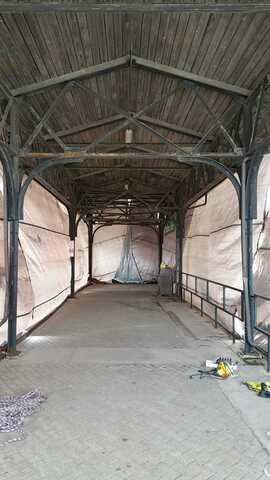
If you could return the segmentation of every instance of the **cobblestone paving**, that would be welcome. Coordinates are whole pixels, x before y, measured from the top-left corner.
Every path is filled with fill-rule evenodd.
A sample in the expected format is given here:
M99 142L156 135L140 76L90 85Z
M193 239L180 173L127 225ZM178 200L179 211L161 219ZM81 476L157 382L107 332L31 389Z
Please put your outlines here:
M0 365L1 393L23 393L38 386L49 399L40 412L26 421L27 438L23 441L9 445L0 450L0 480L36 480L40 479L59 480L192 480L252 480L268 478L263 473L264 465L269 462L269 457L238 410L233 406L217 379L190 380L189 376L198 366L200 361L226 350L223 333L216 331L193 313L189 313L188 329L169 315L158 305L153 287L108 286L82 291L74 301L70 301L20 346L23 355L19 358L2 361ZM182 306L181 320L187 316L187 308Z

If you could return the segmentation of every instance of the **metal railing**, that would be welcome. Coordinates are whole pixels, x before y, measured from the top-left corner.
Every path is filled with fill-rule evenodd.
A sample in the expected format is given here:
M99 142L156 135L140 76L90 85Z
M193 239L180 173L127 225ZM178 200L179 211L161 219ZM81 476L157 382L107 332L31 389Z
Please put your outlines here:
M244 323L245 317L244 298L244 294L243 290L219 282L213 281L190 273L182 272L182 285L183 301L186 301L185 291L190 294L190 307L193 308L193 296L200 298L200 311L201 317L204 313L204 302L206 302L214 308L214 325L216 329L219 325L226 329L231 334L233 339L233 343L235 343L236 338L240 338L235 329L235 324L236 318ZM267 371L270 372L270 327L263 327L255 324L254 329L267 337L267 352L258 346L256 348L262 352L267 354ZM218 321L218 311L220 310L231 316L232 322L232 326L231 330L227 329L225 325ZM228 306L227 301L227 295L229 291L237 292L239 295L239 300L238 305L232 305ZM219 302L211 296L211 286L219 287L221 291L222 302ZM270 298L268 297L256 294L255 297L255 304L257 308L257 299L261 299L270 302ZM202 284L199 289L198 283Z

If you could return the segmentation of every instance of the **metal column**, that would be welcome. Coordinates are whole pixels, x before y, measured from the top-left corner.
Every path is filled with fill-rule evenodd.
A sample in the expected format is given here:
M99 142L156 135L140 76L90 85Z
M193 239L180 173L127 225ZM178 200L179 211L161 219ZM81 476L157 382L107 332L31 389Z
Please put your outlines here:
M178 209L176 213L176 295L179 297L181 301L183 301L182 294L182 260L183 246L182 246L184 231L184 216L183 209Z
M164 224L160 224L158 227L158 265L158 271L160 274L160 268L163 258L163 249L164 231Z
M8 218L8 242L9 246L8 265L8 277L9 281L8 286L9 291L8 296L8 341L7 350L9 355L16 355L17 319L18 280L18 267L19 245L19 198L22 176L23 174L20 170L19 158L16 155L20 147L21 139L20 140L19 118L19 101L14 101L11 109L10 124L11 122L10 133L10 153L9 157L10 163L10 167L12 171L13 183L12 188L7 189L9 192L7 196L7 209L9 213Z
M92 282L92 274L93 268L92 270L93 262L93 225L92 218L89 218L87 221L88 233L88 283L91 284Z
M70 246L70 267L71 271L70 276L70 298L74 298L75 296L75 250L76 228L76 210L70 208L68 209L69 217L69 231L70 241L73 242Z

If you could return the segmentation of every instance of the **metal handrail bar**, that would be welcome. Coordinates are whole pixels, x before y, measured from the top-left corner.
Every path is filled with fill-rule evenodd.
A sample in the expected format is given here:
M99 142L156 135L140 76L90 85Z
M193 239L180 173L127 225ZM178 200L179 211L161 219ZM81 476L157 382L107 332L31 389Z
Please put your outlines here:
M182 272L183 275L188 275L188 276L196 278L213 284L218 285L222 287L228 288L232 290L239 291L237 292L241 292L244 290L235 287L229 286L229 285L218 282L202 277L195 275L190 273ZM270 298L269 299L270 301Z
M242 321L245 321L242 317L244 310L243 294L243 290L224 284L201 277L190 273L182 272L182 275L186 275L186 284L184 284L182 279L181 287L183 290L189 292L191 296L190 299L190 303L191 309L193 305L192 298L193 294L201 299L201 307L200 305L201 317L203 314L203 302L205 301L209 304L215 307L215 329L219 325L225 328L224 325L218 322L217 315L217 311L221 310L228 314L232 317L232 332L228 331L232 335L233 339L233 343L235 343L236 336L235 329L235 317ZM228 289L239 292L241 296L241 318L237 313L237 308L235 308L234 313L231 312L226 309L226 289ZM209 295L209 285L211 284L217 285L223 288L223 299L222 306L216 302L213 302L213 299ZM267 341L268 347L266 354L267 354L267 371L270 372L270 328L266 327L262 327L256 324L253 328L262 334L268 337ZM200 292L198 292L198 279L206 282L206 295L202 296ZM190 287L188 284L188 278L191 277L195 279L195 289ZM264 295L255 294L255 298L259 298L266 301L270 301L270 297L262 296ZM263 350L259 347L256 347L259 351ZM185 294L184 296L184 302L185 300Z

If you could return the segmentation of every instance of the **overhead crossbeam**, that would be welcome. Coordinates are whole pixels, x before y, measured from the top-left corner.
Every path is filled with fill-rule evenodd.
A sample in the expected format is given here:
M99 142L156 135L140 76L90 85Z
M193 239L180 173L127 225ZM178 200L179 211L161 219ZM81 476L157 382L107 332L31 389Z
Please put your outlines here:
M95 129L118 121L123 120L124 116L119 114L115 115L91 122L80 125L56 132L57 136L59 137L63 137L72 135L83 132L89 130ZM53 135L46 135L44 139L49 140L53 139Z
M92 13L104 13L108 12L116 14L163 13L194 13L198 14L205 13L214 13L219 14L226 13L259 14L270 13L270 7L269 3L257 2L242 2L232 3L228 2L216 3L209 2L203 3L199 2L189 3L154 3L150 2L142 3L102 3L82 2L76 3L69 1L40 2L32 1L28 2L0 1L0 14L26 14L55 12Z
M87 123L66 129L55 132L58 137L64 137L84 132L90 130L98 128L103 127L112 123L123 120L125 118L122 114L118 114L106 118ZM201 139L203 135L202 133L195 130L170 123L166 121L144 115L140 115L141 120L147 123L170 131L176 133L199 139ZM44 139L49 140L54 139L54 135L46 135Z

